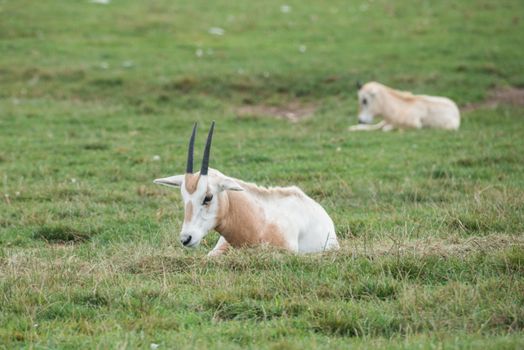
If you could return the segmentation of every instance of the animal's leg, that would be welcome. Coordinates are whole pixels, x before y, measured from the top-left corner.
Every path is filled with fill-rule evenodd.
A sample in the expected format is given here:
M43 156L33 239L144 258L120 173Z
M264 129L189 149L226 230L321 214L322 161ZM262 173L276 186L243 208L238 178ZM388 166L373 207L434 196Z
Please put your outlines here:
M423 126L422 122L420 118L421 117L416 116L414 117L408 116L403 119L406 121L406 125L404 125L408 128L421 129Z
M386 125L385 121L382 121L378 123L373 125L361 124L354 125L348 128L350 129L347 130L352 131L371 131L378 130L384 127L385 123Z
M365 131L369 130L369 125L359 124L351 126L348 129L348 131Z
M220 236L219 240L215 246L207 255L210 257L218 256L223 254L224 253L230 248L230 244L226 241L224 237Z
M385 124L382 129L382 131L387 132L394 130L394 126L391 124Z
M300 250L299 243L298 239L294 239L288 242L288 247L287 247L290 251L294 252L298 252Z

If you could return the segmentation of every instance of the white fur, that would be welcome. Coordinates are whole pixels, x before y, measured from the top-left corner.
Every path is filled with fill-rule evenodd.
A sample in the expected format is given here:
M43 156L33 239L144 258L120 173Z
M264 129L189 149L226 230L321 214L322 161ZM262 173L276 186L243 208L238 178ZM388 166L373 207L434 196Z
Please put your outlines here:
M181 233L181 241L191 236L191 242L187 245L192 247L197 246L205 235L219 224L217 220L219 208L219 196L228 196L229 191L240 191L249 204L253 208L257 219L277 226L289 250L302 253L320 252L325 250L338 249L339 246L333 222L324 209L315 201L309 197L296 187L268 189L261 188L224 175L218 171L210 168L208 176L201 176L196 191L188 194L184 181L185 175L174 176L155 180L154 183L170 186L180 187L186 208L190 201L194 209L191 222L184 222ZM209 255L217 255L222 253L226 238L221 237ZM206 207L202 203L206 195L213 194L213 199Z
M361 124L355 125L349 128L350 131L365 131L378 130L389 131L395 128L434 128L452 130L457 130L460 125L460 113L456 104L450 99L443 97L437 97L422 95L412 95L411 93L398 91L376 82L371 82L366 84L359 90L358 95L360 109L359 114L359 121ZM378 114L384 118L383 122L373 125L369 125Z
M332 220L323 207L307 195L297 187L288 188L296 192L296 195L280 196L281 195L270 196L260 195L256 192L251 192L248 188L244 187L251 200L259 205L263 213L267 220L276 223L280 229L285 233L284 237L292 251L304 253L311 253L334 249L338 249L339 247L334 225Z

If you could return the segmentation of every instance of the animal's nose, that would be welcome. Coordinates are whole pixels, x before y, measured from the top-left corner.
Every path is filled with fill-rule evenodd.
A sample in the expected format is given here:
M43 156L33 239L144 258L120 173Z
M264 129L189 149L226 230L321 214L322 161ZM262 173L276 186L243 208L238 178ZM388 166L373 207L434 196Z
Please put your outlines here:
M183 245L186 246L189 244L192 238L192 236L191 235L185 234L186 235L182 235L180 240Z
M359 119L358 122L360 124L365 124L365 122Z

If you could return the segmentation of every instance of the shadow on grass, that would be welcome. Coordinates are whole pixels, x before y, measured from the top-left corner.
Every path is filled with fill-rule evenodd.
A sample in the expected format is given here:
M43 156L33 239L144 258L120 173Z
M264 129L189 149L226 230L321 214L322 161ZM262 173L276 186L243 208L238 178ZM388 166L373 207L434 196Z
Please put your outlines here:
M97 232L86 232L82 231L66 226L43 226L34 231L32 237L34 239L43 240L49 243L78 243L87 241L91 239Z

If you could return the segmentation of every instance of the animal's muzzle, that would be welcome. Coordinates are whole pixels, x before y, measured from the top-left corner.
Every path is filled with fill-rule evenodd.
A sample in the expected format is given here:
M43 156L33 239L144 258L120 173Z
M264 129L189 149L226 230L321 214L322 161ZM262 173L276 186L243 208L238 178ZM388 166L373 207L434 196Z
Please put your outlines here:
M191 242L192 236L190 235L184 234L186 235L182 235L180 241L183 244L181 245L187 246Z

